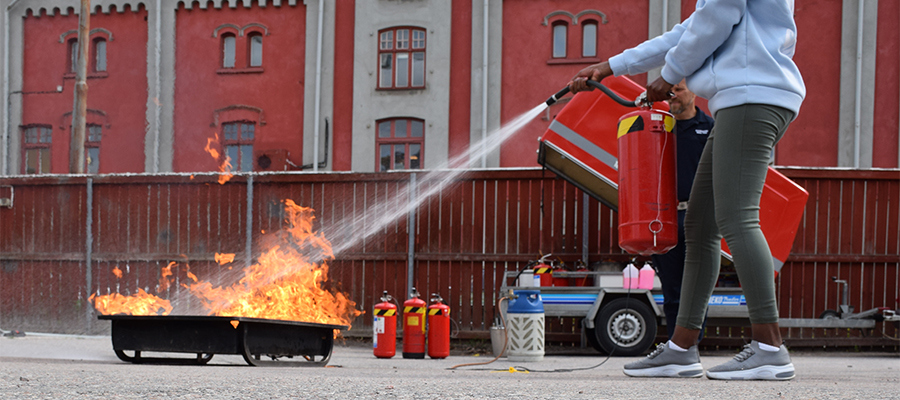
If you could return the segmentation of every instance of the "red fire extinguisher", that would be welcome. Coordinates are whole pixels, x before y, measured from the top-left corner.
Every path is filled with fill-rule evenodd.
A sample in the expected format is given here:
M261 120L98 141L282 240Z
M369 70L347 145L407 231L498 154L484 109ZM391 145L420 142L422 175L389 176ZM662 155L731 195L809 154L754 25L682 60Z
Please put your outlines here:
M551 254L542 256L537 265L533 266L534 286L548 287L553 286L553 280L552 276L553 268L551 264L548 260Z
M428 308L428 354L430 358L437 359L445 358L449 356L450 346L450 307L442 303L442 298L435 292L430 300L432 304Z
M382 302L374 305L373 341L374 355L378 358L390 358L395 355L396 347L396 316L397 306L391 303L393 299L385 290L381 298Z
M676 121L670 113L649 108L645 103L640 110L629 113L620 118L618 128L618 152L619 244L622 249L633 254L648 255L665 253L677 244L676 144L673 129Z
M403 350L402 354L403 358L423 359L425 355L425 319L426 305L425 301L419 299L419 292L413 287L409 299L404 302L403 325Z

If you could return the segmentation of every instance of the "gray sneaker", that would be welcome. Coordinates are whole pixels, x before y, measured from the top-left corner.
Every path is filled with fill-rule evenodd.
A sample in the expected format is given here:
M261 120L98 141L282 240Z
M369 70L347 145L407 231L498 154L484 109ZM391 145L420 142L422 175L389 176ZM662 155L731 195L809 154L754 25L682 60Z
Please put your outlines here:
M757 341L751 341L751 343L744 346L743 350L731 360L725 363L707 370L706 374L709 379L753 380L788 380L794 378L795 370L786 348L783 344L777 352L761 350Z
M670 349L667 342L661 344L645 358L638 361L624 365L624 373L629 376L638 377L661 377L692 378L701 377L703 374L703 369L699 359L699 353L696 345L691 347L685 352Z

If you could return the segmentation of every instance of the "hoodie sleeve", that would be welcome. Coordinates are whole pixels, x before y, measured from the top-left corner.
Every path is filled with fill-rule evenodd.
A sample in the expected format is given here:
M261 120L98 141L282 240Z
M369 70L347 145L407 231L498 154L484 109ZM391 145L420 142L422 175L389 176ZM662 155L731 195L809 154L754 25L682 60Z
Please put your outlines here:
M684 31L676 45L669 49L665 57L665 64L660 75L669 83L676 83L691 75L727 40L735 26L739 23L744 16L748 0L708 0L697 8L688 20L684 24Z
M608 61L611 68L616 76L627 75L636 75L664 65L666 55L673 47L677 45L685 29L691 18L690 18L675 26L669 31L652 39L648 40L633 48L626 50L620 54L610 58Z

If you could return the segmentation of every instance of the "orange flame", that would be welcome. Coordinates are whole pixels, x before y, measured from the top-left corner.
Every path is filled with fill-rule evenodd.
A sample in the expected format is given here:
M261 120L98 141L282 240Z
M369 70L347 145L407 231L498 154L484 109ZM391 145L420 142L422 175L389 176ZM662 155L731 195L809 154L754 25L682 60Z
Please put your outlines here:
M224 160L219 166L219 171L222 172L218 179L218 184L223 184L230 180L233 176L232 171L231 159L226 155ZM217 147L219 142L218 134L216 133L213 138L208 138L204 150L208 153L218 162L220 155L218 150L212 147L212 143L216 143Z
M118 266L116 266L112 271L115 276L120 279L122 278L123 274L121 268L120 270Z
M235 255L234 253L215 253L215 261L220 265L222 265L228 263L233 262Z
M258 262L244 269L244 276L237 282L229 286L214 287L211 282L198 279L185 265L184 272L193 283L181 285L202 302L209 315L247 317L301 321L328 324L348 325L363 312L356 309L356 303L348 298L345 293L329 288L328 267L324 260L333 258L331 244L321 233L313 231L314 209L299 206L291 200L285 200L286 227L265 237L269 247L258 257ZM138 295L127 297L116 294L91 298L97 310L104 314L111 310L117 313L128 313L136 315L152 315L158 312L159 307L133 305L130 299L139 295L169 305L167 301L140 291ZM175 262L162 268L159 291L166 290L173 281ZM234 254L217 254L215 260L221 264L233 261ZM116 309L112 303L121 303ZM172 310L170 305L166 310L166 314Z
M116 293L103 296L96 296L93 294L88 298L94 305L98 312L105 315L117 314L140 315L167 315L171 312L173 308L170 302L149 294L142 289L138 289L138 293L131 296L126 296Z

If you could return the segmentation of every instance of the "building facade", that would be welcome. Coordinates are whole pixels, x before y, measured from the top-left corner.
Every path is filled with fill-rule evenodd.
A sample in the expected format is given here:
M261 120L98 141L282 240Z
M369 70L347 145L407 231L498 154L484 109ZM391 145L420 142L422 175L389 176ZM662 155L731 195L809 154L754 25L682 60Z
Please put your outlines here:
M565 85L578 70L664 32L691 14L695 3L688 0L652 0L625 2L610 0L521 1L479 0L283 0L151 1L105 0L92 2L85 171L92 173L217 171L227 155L234 170L376 171L439 168L456 155L462 155L506 122L537 105ZM821 167L897 168L900 157L900 34L892 25L900 15L900 3L883 0L795 0L795 14L799 34L796 58L809 92L799 116L775 150L775 164ZM3 9L0 117L0 175L67 173L70 142L78 17L75 3L53 0L0 0ZM529 123L494 152L468 160L475 168L536 167L536 142L564 101ZM642 84L658 76L658 70L631 78Z

